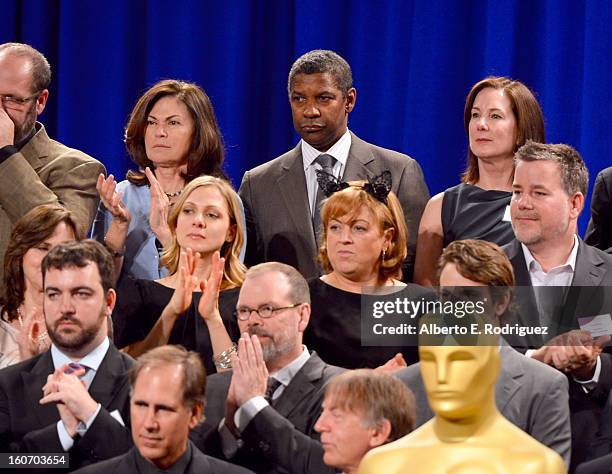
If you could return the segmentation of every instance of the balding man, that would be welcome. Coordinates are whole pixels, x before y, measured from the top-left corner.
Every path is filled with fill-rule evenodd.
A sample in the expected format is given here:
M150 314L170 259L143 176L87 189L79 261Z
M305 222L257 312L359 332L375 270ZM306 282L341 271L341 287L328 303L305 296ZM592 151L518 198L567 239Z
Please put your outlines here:
M40 52L28 45L17 43L0 44L0 263L4 258L4 254L14 223L31 209L41 204L52 203L61 203L73 212L82 231L86 231L92 222L97 204L96 179L99 174L105 172L104 165L80 151L69 148L58 142L49 138L44 127L36 118L44 111L49 95L48 87L51 77L50 65ZM0 279L4 269L0 264Z

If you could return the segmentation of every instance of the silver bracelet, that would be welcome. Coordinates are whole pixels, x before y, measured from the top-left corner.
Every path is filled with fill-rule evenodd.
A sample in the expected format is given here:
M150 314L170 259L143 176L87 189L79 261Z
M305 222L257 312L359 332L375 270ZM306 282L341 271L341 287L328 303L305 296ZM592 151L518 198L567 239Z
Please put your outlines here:
M213 361L217 370L221 370L232 369L231 356L232 355L237 353L237 346L234 342L234 344L217 356L213 356Z

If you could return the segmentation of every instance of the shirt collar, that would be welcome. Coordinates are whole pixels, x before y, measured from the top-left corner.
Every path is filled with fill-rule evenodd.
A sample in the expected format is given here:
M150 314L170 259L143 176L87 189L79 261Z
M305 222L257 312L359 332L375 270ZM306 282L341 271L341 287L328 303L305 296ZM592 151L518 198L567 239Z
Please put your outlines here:
M139 472L148 473L154 473L177 474L187 472L192 459L193 453L191 442L187 441L187 448L183 454L179 457L175 463L166 470L159 469L152 463L142 456L136 447L134 446L136 463L139 469Z
M301 354L289 364L278 371L269 375L273 377L285 386L288 386L291 381L295 375L299 372L310 357L310 354L306 347L307 346L303 346L303 350Z
M333 146L326 151L324 153L332 156L344 167L348 158L348 155L351 144L351 136L348 129ZM301 147L304 169L305 170L310 167L316 158L323 153L316 149L302 139L301 142Z
M560 268L568 266L571 268L572 272L575 271L576 262L579 243L578 239L576 235L574 235L574 244L570 253L565 263L553 268ZM528 271L532 271L532 267L535 270L542 270L540 263L535 259L525 244L521 243Z
M101 344L100 344L84 357L77 362L84 366L85 366L89 369L97 372L97 371L109 348L110 344L108 337L105 337ZM56 369L72 362L72 360L58 349L55 344L52 344L51 349L51 354L54 366Z

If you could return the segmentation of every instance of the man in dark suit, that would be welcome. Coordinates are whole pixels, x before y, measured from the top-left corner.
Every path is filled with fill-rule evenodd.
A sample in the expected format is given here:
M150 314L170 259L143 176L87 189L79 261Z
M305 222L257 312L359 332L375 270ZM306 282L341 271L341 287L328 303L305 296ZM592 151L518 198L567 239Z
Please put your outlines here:
M232 371L215 374L209 377L206 392L207 416L205 424L196 429L192 439L203 452L220 453L232 461L258 472L288 472L295 461L294 457L307 456L309 443L318 443L314 425L321 412L321 403L326 382L344 370L326 364L314 353L309 353L302 344L303 334L310 317L310 298L308 284L296 269L284 264L273 262L258 265L249 269L240 292L236 313L242 336L239 343L238 356L233 356Z
M132 363L132 358L119 352L109 340L107 322L115 303L115 293L112 288L113 262L110 253L98 242L91 240L61 244L52 249L42 262L45 325L52 342L51 350L0 371L0 451L43 453L69 452L71 469L124 453L130 446L128 407L129 395L127 372Z
M385 170L389 170L393 177L392 190L396 193L403 208L409 235L408 256L406 262L404 279L411 280L419 221L429 195L420 166L415 160L403 154L366 143L348 130L348 117L356 102L356 91L353 86L351 68L345 60L332 51L316 50L305 54L294 63L289 74L288 89L294 126L302 139L294 149L245 173L239 192L245 207L248 237L246 263L250 265L266 261L278 261L295 266L307 279L321 274L315 260L318 254L319 208L321 197L316 178L316 170L323 169L345 181L364 180L379 175Z
M138 358L130 372L131 402L130 414L133 440L135 446L127 453L99 463L88 466L78 471L83 474L108 473L119 474L171 472L193 474L205 473L210 474L247 474L251 471L202 454L188 439L189 430L194 427L202 420L206 377L203 365L197 353L188 351L181 347L166 345L151 350Z
M588 244L612 254L612 167L608 167L600 172L597 176L594 185L591 200L591 217L584 240Z
M611 296L606 287L612 286L612 256L586 244L576 235L578 218L583 208L588 186L588 172L582 159L576 150L566 145L527 142L515 155L516 164L511 205L511 219L516 239L504 248L514 268L517 286L532 287L519 302L523 314L536 314L550 329L550 335L557 337L538 349L527 351L527 355L550 365L567 374L569 383L572 436L572 468L589 457L589 452L599 436L600 415L612 386L612 359L609 353L601 353L602 347L609 339L609 331L592 334L585 317L596 317L600 328L609 327L612 310ZM533 312L534 305L539 309Z
M31 46L18 43L0 44L0 263L4 260L4 254L14 223L37 205L49 203L60 203L72 211L82 232L86 232L93 220L97 205L96 181L99 174L105 172L104 165L81 151L69 148L58 142L49 138L43 125L35 120L44 110L49 94L48 89L51 77L51 69L45 57ZM0 279L4 269L0 265Z

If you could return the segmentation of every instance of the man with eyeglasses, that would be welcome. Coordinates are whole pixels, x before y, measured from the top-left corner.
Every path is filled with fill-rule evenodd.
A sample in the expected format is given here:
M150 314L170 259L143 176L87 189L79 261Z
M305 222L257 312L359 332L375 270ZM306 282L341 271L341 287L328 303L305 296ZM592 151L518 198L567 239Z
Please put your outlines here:
M193 433L192 439L201 450L218 455L257 472L289 472L299 456L307 456L306 444L319 441L314 426L320 414L325 383L344 370L326 364L314 353L310 353L301 342L310 317L310 297L308 285L300 273L292 267L281 263L269 262L252 267L248 271L239 295L236 314L242 335L238 345L238 352L231 357L232 371L215 374L208 378L206 393L207 421Z
M28 45L17 43L0 44L0 263L4 258L4 254L14 223L31 209L41 204L60 202L74 213L83 232L87 230L92 222L97 205L96 181L99 174L105 172L104 165L81 151L69 148L49 138L44 127L37 119L44 109L49 95L48 88L51 76L50 65L40 52ZM0 264L0 279L4 270Z

